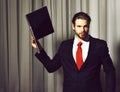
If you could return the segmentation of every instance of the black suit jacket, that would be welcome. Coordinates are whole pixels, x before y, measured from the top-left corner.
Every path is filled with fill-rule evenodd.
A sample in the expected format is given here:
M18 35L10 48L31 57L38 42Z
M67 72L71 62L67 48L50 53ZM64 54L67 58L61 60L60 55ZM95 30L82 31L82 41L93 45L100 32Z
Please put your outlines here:
M58 51L52 60L49 57L44 50L43 51L42 49L40 54L36 53L36 57L40 60L48 71L49 72L53 72L55 71L62 66L63 68L64 77L63 88L63 92L102 92L101 84L100 79L100 69L102 64L105 73L106 83L106 92L115 92L115 69L113 65L112 61L110 57L107 45L105 41L98 39L94 38L90 36L90 45L87 58L85 62L81 68L82 69L78 70L75 62L73 58L72 51L73 43L73 39L67 40L68 41L63 41L60 46Z

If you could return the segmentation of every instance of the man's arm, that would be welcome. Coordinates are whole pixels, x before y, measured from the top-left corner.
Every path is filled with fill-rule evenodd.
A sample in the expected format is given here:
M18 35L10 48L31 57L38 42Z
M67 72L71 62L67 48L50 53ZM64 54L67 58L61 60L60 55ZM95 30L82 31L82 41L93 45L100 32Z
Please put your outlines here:
M116 82L116 77L115 68L112 61L111 57L110 57L108 48L106 42L105 43L102 49L102 55L101 56L103 57L101 57L103 65L104 70L105 72L106 86L106 92L115 92Z
M34 55L38 58L39 62L40 60L41 62L47 70L50 74L51 73L55 71L59 68L60 68L61 64L61 61L59 53L56 54L53 59L50 59L50 58L44 50L41 45L37 40L36 43L37 41L37 46L36 44L33 37L31 37L31 43L33 48L37 48L40 50Z

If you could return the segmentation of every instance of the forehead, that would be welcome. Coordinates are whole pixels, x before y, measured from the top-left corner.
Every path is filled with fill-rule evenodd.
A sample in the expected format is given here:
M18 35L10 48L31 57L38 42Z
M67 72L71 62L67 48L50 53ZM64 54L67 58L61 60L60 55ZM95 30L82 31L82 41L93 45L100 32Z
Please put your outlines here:
M75 24L78 25L87 25L88 24L87 20L83 19L76 19Z

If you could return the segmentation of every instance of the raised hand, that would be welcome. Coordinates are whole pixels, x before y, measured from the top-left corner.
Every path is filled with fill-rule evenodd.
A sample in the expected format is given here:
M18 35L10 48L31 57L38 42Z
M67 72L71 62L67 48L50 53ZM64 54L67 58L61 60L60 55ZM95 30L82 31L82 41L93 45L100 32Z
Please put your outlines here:
M41 44L37 41L35 40L33 36L31 36L31 43L32 47L37 49L38 51L39 53L42 48Z

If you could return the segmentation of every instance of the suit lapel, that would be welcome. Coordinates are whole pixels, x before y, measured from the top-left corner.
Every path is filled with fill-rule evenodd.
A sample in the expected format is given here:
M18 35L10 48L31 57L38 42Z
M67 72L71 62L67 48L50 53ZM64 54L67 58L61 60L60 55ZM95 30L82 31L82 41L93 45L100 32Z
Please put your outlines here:
M90 60L91 56L95 49L95 45L94 38L93 39L90 35L90 43L88 53L88 55L82 67L80 68L84 68L87 64L88 62L89 64L89 58Z
M69 59L70 57L70 61L69 62L73 65L73 69L77 70L77 67L75 61L73 57L72 48L73 50L73 43L74 39L71 39L71 40L68 46L70 47L66 48L69 50L67 50L68 52L68 56L70 56Z

